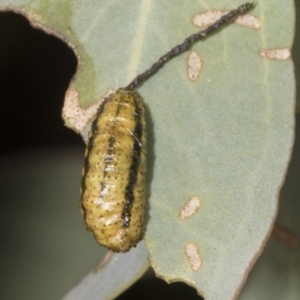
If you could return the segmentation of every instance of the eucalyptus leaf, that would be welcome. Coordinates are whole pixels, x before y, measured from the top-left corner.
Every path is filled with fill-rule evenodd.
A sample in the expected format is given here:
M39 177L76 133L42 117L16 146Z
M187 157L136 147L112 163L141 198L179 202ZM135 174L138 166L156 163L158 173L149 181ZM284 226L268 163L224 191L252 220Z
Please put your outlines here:
M274 59L265 51L285 49L288 55L293 41L294 17L293 1L288 0L259 0L249 15L254 16L260 25L257 29L231 24L205 40L194 45L190 51L170 61L161 71L146 82L138 89L145 102L148 125L148 166L149 200L145 239L151 263L157 275L169 282L183 281L193 286L207 299L231 299L238 294L250 269L261 252L271 231L277 212L279 191L285 176L293 142L295 86L293 64L289 56L284 59ZM0 0L0 9L13 9L26 15L34 25L62 38L74 49L79 61L78 72L69 89L78 92L81 107L86 108L105 96L108 90L126 86L134 77L145 70L162 55L191 34L200 30L193 23L193 16L212 10L228 11L240 5L243 1L233 0L224 2L215 0L198 2L192 1L87 1L8 1ZM193 50L201 60L201 71L197 80L191 80L188 75L188 58ZM192 196L197 196L200 201L200 208L190 217L182 219L179 214ZM196 257L201 260L200 268L196 270L187 253L187 245L194 245Z

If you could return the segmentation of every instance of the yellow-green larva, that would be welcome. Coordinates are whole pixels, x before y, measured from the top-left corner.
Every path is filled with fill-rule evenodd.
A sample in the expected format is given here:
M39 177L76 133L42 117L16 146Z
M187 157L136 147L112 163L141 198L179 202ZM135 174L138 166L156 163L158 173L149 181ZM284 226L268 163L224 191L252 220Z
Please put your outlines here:
M144 110L141 99L136 90L138 86L158 71L167 62L174 57L189 49L191 45L197 41L204 39L210 34L214 32L221 26L228 23L238 16L243 14L253 7L254 3L246 3L224 15L218 20L204 30L194 34L185 39L183 43L175 47L165 54L147 70L139 75L127 86L119 89L105 99L99 108L91 129L85 157L85 164L83 170L81 206L87 229L93 232L98 243L116 252L125 252L136 245L143 237L144 227L146 188L146 126L144 115Z
M112 94L104 100L99 109L96 118L93 122L86 154L86 159L83 171L82 190L82 200L81 204L84 215L86 227L93 232L98 243L116 252L126 252L141 240L143 232L145 208L146 178L146 139L144 109L140 97L136 91L132 90L118 89L115 94Z

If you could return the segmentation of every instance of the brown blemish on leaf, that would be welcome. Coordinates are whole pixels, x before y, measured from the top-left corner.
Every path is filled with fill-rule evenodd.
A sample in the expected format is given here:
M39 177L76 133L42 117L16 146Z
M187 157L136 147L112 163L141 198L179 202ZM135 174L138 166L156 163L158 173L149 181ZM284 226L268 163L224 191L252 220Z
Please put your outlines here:
M195 196L191 198L182 209L180 212L180 218L183 219L190 217L196 213L196 212L199 208L201 204L201 199L197 196Z
M0 10L2 12L13 12L17 14L19 14L25 17L29 22L31 26L46 33L54 36L61 40L65 43L72 49L76 56L78 61L79 64L80 62L80 57L75 46L71 43L69 38L61 33L58 32L53 29L47 27L46 21L44 17L43 16L38 14L33 10L28 7L25 9L14 5L10 5L12 6L5 7Z
M154 262L150 261L151 268L152 267L155 271L156 267L156 264Z
M260 20L252 15L248 14L245 14L247 15L240 16L236 19L234 23L240 25L254 29L259 29L261 25Z
M195 52L193 52L189 54L187 62L188 66L188 76L190 80L194 81L198 79L201 68L202 65L200 56L194 51Z
M291 52L289 48L283 48L281 49L274 49L262 51L260 52L260 56L264 57L265 58L273 59L278 60L285 60L291 58Z
M199 27L204 27L208 26L212 24L222 16L226 14L226 12L217 10L213 10L215 11L207 11L207 12L195 15L192 20L193 24Z
M185 251L187 255L191 268L193 271L197 271L200 269L201 263L201 259L198 250L197 246L193 243L190 243L186 245Z
M87 144L87 135L90 126L89 119L94 116L101 101L100 100L95 104L90 107L86 110L81 109L78 102L78 93L70 88L67 92L65 98L65 102L62 115L65 121L66 126L81 134L81 135ZM33 10L28 9L24 10L13 6L7 8L0 11L2 12L11 11L21 15L25 17L29 22L31 26L48 34L52 35L61 40L65 43L72 49L74 53L77 58L78 64L76 73L80 69L81 61L79 53L76 47L71 43L70 38L70 28L64 32L58 32L54 29L48 27L47 23L42 16L38 14Z
M192 20L193 24L199 27L204 27L208 26L212 24L222 17L224 15L228 13L230 11L226 11L214 10L212 11L207 11L207 12L195 15ZM235 20L235 22L233 23L240 25L254 29L259 29L261 25L260 20L252 15L248 14L240 16Z
M64 103L62 114L63 118L65 121L65 126L70 128L81 134L86 144L88 140L88 134L90 127L91 121L96 114L97 111L100 104L103 99L99 100L87 109L82 109L79 104L79 100L77 92L69 88L66 93ZM114 91L109 91L106 96L112 93Z
M273 233L276 238L287 247L291 250L294 250L298 248L300 243L299 237L293 232L292 231L277 224L275 224L273 229Z

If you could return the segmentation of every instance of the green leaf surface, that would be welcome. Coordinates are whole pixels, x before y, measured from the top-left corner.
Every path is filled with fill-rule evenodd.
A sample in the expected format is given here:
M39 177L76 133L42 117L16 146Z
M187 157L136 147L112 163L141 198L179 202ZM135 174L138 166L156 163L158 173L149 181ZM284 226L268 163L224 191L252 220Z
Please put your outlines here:
M256 17L261 23L259 30L233 24L191 47L201 58L202 66L199 78L195 82L188 79L187 62L190 51L172 60L157 74L138 89L145 102L148 125L148 172L149 194L148 217L145 239L150 255L150 259L157 275L168 281L184 281L193 286L207 299L231 299L236 295L269 236L277 211L278 194L285 175L293 141L295 84L292 59L278 60L262 57L261 51L286 48L290 50L293 41L294 17L293 1L288 0L259 0L250 14ZM162 55L189 35L200 30L191 22L194 15L210 10L231 10L244 2L240 1L169 1L24 1L9 1L10 7L28 16L33 24L63 38L75 51L79 60L78 72L70 88L78 93L81 106L85 108L105 96L108 90L125 86L137 75L145 70ZM199 196L202 205L192 217L180 219L180 211L192 196ZM193 243L201 260L201 267L198 271L193 270L186 254L186 245ZM8 1L1 0L0 9L7 8Z

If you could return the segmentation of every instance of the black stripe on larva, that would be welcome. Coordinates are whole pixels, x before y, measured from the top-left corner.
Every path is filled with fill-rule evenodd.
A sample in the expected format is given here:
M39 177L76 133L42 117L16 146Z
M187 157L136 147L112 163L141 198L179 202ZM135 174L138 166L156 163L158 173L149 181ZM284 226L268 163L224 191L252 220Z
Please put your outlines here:
M135 200L133 191L135 187L137 181L138 171L140 163L141 150L141 138L143 133L142 118L142 111L137 102L136 99L139 95L136 95L133 97L135 106L134 118L136 123L136 125L132 134L132 137L134 141L133 150L132 160L129 173L128 182L125 191L125 200L126 202L124 208L123 206L122 215L123 220L122 227L128 227L130 223L131 214L131 210L132 204ZM134 91L131 92L136 94Z
M115 94L112 94L105 98L101 104L98 109L98 111L94 120L92 123L91 130L92 134L90 138L89 139L87 146L87 154L85 158L84 165L84 173L82 177L81 184L82 193L85 191L86 187L85 183L87 174L89 169L89 158L91 151L94 146L94 142L95 134L98 133L99 128L98 127L97 121L98 119L103 113L105 105L113 96ZM81 201L80 204L83 214L85 220L86 217L86 210Z

